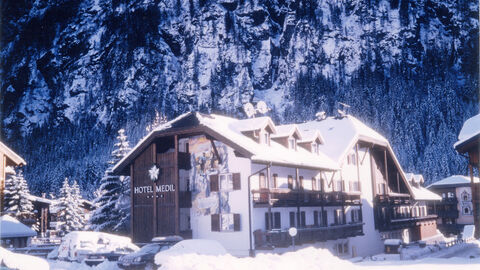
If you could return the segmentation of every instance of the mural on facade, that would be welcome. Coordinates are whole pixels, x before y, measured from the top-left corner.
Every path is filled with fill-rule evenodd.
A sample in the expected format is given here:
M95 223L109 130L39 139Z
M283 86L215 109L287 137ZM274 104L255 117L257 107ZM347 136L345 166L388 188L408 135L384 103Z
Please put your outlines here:
M220 142L214 141L220 160L216 158L215 152L210 141L204 136L196 136L189 139L189 148L191 155L190 187L192 194L192 206L193 214L198 216L203 215L207 215L221 213L230 213L229 196L228 192L210 192L210 175L212 175L229 172L228 163L228 150L227 146Z

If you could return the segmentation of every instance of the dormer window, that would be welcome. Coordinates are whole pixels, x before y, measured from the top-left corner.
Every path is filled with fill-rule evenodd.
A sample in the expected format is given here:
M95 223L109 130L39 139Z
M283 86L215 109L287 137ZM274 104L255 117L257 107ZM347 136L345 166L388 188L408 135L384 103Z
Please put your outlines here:
M317 154L318 156L319 150L319 144L318 144L315 142L314 141L311 145L311 149L312 153Z
M264 135L264 142L266 145L270 145L270 134L267 132L265 132Z
M294 138L289 138L288 141L289 149L297 150L296 149L296 139Z

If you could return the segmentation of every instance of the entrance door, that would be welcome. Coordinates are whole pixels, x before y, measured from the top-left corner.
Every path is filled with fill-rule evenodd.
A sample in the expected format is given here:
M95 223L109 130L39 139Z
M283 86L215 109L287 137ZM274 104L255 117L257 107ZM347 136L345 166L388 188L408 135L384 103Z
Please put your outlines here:
M176 182L175 165L175 153L171 152L167 153L157 154L157 165L160 169L160 176L155 186L156 200L156 219L157 221L156 236L176 235L178 225L177 222L178 218L177 215L176 196L178 196L178 186Z

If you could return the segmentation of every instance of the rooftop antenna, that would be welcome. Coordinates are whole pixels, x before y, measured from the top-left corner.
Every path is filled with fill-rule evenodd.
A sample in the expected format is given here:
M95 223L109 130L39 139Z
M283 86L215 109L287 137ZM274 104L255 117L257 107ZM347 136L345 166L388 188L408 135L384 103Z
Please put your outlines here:
M345 103L339 102L338 101L339 109L337 109L337 110L339 114L339 118L343 118L347 116L348 115L348 111L351 106Z
M256 112L260 113L261 114L265 114L270 110L267 105L264 101L259 101L258 103L257 101L256 108Z
M315 115L317 121L320 121L326 119L326 112L324 111L319 111L321 112L317 112Z
M245 104L244 103L243 109L248 118L253 118L255 114L256 111L253 105L249 102Z

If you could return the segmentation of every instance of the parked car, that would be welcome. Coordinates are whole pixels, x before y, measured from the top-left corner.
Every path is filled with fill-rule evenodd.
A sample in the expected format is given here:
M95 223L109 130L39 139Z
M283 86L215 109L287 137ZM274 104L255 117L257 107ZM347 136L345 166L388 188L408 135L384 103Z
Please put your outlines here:
M88 254L85 260L84 261L87 265L92 266L97 265L105 261L105 260L112 261L118 261L120 257L134 252L139 250L139 248L128 247L124 247L122 248L118 248L114 250L110 251L101 251L93 253Z
M188 254L211 255L215 255L215 256L228 254L223 246L218 242L214 240L200 239L191 239L189 240L184 240L179 242L170 248L166 250L162 250L155 255L155 263L157 267L162 265L162 264L168 257L178 255Z
M138 247L131 243L130 238L100 232L82 231L76 231L69 233L62 238L62 242L58 249L58 259L62 260L82 262L86 258L88 254L98 252L108 252L113 251L118 248L130 248L134 250L138 249Z
M183 238L179 236L169 236L165 237L157 237L152 239L152 243L146 244L139 250L133 253L120 257L117 263L118 266L123 269L156 269L154 261L155 253L156 255L159 251L166 250L173 246L177 243L183 240Z

